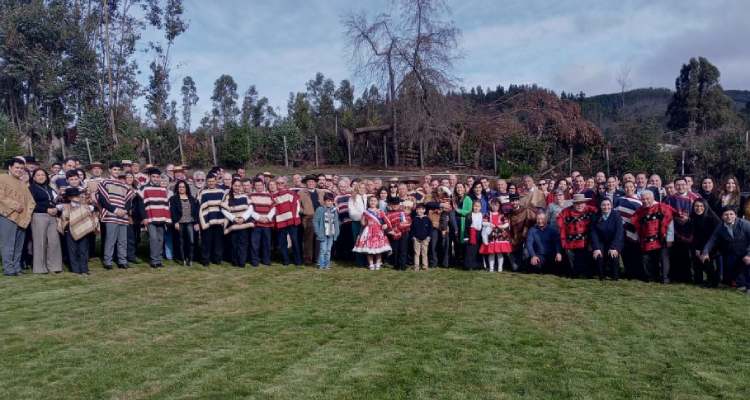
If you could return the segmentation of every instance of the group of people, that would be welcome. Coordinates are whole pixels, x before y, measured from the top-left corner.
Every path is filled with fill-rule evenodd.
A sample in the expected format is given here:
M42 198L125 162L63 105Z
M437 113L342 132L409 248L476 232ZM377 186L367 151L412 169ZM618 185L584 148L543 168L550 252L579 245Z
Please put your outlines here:
M750 293L750 228L737 179L728 176L719 188L710 176L696 184L688 175L663 184L659 175L625 174L620 178L599 172L588 178L577 172L557 180L522 177L518 182L484 177L429 176L407 179L353 178L329 174L276 176L266 172L249 177L242 167L231 174L220 167L189 173L184 166L166 165L165 170L127 160L83 166L72 158L42 169L32 157L16 157L7 161L8 174L0 175L0 236L4 275L17 276L29 268L35 273L60 273L66 264L73 273L88 274L88 260L98 252L105 269L126 268L137 262L143 231L148 238L148 262L152 268L161 268L166 258L190 267L194 260L205 266L227 262L237 267L269 265L274 257L284 265L316 265L322 269L330 268L332 258L377 271L386 263L397 269L426 270L437 267L550 273L573 277L625 278L666 283L675 281L715 287L722 283Z

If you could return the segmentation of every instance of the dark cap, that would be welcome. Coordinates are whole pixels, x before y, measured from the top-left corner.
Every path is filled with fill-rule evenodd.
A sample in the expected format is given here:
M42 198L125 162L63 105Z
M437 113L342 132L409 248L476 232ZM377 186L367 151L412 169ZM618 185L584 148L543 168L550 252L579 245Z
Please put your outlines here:
M148 169L147 168L146 173L149 175L161 175L161 172L159 168L153 167Z
M122 168L122 164L120 162L114 161L109 164L109 168Z
M387 200L387 204L390 205L398 205L401 203L401 199L398 197L389 197Z
M318 177L315 175L306 175L302 180L303 183L305 183L310 180L317 181Z
M69 187L65 189L64 193L65 197L70 197L77 196L81 195L81 192L80 188L76 187Z

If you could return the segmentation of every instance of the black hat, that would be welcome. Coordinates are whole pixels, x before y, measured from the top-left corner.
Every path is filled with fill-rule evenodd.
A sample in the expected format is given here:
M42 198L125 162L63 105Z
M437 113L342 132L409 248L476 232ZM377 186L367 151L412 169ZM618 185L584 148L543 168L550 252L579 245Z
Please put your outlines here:
M520 196L516 193L514 193L509 195L509 201L516 201L520 200Z
M69 187L67 188L66 188L64 193L65 197L72 197L81 195L81 192L80 188L76 187Z
M157 168L155 167L154 167L147 169L146 172L149 175L161 175L161 171Z
M312 175L308 174L302 180L303 183L305 183L310 180L317 181L318 177L316 175Z
M401 203L401 199L398 197L389 197L387 200L387 204L390 205L397 205Z

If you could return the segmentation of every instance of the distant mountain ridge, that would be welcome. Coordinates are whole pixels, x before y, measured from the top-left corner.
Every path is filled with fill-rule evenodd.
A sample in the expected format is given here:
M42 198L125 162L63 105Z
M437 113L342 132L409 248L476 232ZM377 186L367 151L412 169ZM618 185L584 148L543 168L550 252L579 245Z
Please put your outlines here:
M662 124L666 122L666 110L674 92L667 88L639 88L624 92L624 107L622 107L623 97L620 93L603 94L584 98L581 102L582 112L585 117L599 126L602 130L606 130L618 119L623 117L630 118L654 118ZM750 101L750 90L725 90L725 92L733 101L736 109L743 109Z

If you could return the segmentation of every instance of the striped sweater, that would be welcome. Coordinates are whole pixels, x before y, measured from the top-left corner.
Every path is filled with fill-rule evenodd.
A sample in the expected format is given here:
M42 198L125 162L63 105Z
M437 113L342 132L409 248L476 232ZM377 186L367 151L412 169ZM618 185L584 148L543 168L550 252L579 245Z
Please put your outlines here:
M249 205L248 199L246 195L242 194L231 196L228 194L224 196L221 205L222 213L226 219L224 226L224 233L227 234L230 232L255 227L250 217L252 210ZM240 224L235 224L234 221L237 218L244 218L244 223Z
M276 210L275 215L275 224L276 228L281 229L291 226L295 226L301 224L300 211L300 201L299 197L295 192L288 190L276 192L273 197Z
M206 230L212 225L218 225L223 226L225 222L221 207L222 202L224 195L224 191L219 188L209 189L211 188L205 188L200 193L198 198L199 204L199 222L202 230Z
M148 224L162 225L171 222L171 215L168 200L168 193L166 189L160 186L150 185L145 185L141 191L141 195L144 204L145 216L144 222Z
M115 214L115 209L121 209L129 211L132 205L132 201L135 194L133 190L127 185L117 180L108 179L101 182L98 187L98 201L101 208L101 222L125 225L130 223L127 213L120 217Z
M336 196L334 201L338 212L339 219L341 223L347 223L352 221L349 212L349 200L351 196L350 194L343 194Z
M638 198L623 196L616 199L614 207L620 214L624 227L625 235L625 239L633 243L638 243L638 236L636 232L635 227L632 222L632 218L637 209L641 207L642 203Z
M255 222L255 227L268 228L274 228L274 218L276 211L274 200L272 196L268 193L262 192L256 192L249 195L249 200L252 211L251 215ZM262 217L268 218L269 222L259 222Z

